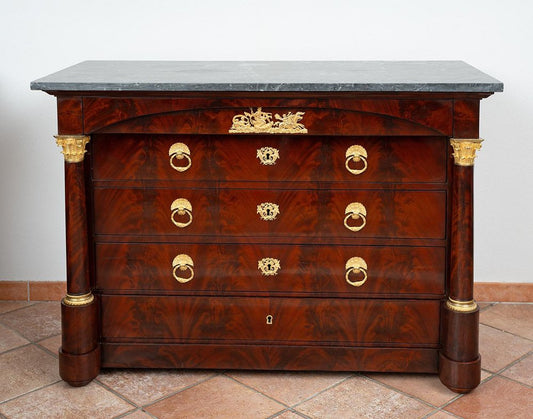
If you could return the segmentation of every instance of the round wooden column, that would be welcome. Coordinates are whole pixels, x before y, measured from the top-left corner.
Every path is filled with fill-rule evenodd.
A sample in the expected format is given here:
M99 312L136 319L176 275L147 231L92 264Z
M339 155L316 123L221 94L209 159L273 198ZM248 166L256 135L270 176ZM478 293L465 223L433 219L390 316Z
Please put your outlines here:
M74 135L58 135L56 139L57 144L63 148L62 153L65 159L65 189L66 223L67 281L67 293L62 302L62 345L59 351L59 366L61 378L71 385L80 386L87 384L98 375L100 367L100 348L98 344L97 325L97 308L90 283L85 178L84 158L85 148L90 139L88 136Z
M479 384L481 371L478 341L479 341L479 309L473 297L473 168L476 151L481 148L481 139L451 139L450 143L453 148L454 163L452 177L451 233L450 237L449 276L447 286L447 298L442 307L441 330L441 349L439 355L439 375L442 382L453 391L461 393L469 392Z

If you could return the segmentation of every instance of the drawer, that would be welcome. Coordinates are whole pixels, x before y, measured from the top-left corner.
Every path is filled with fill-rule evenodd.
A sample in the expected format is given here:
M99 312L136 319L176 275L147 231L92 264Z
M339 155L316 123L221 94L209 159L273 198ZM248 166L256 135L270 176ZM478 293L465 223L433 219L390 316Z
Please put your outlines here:
M423 294L440 295L444 294L445 268L445 247L430 247L330 246L260 245L176 244L132 244L98 243L96 247L96 287L106 292L136 291L141 292L197 293L214 294L249 293L278 294L282 293L364 295L408 295ZM362 259L366 265L366 272L353 270L348 273L347 262L354 257ZM180 260L174 262L178 255L188 255L192 264L183 265ZM173 275L183 280L193 277L187 282L178 282ZM362 261L353 259L351 265ZM367 278L365 282L360 284L365 274ZM346 281L347 273L352 285Z
M447 151L446 137L318 137L296 136L210 136L130 135L94 135L92 143L93 179L98 180L168 180L183 181L187 180L250 181L331 181L356 182L429 182L440 183L446 181ZM175 144L183 144L187 147L176 148Z
M297 298L186 297L114 296L103 295L101 299L102 335L105 341L115 338L130 339L167 339L185 341L226 341L315 343L336 345L374 343L387 344L439 344L439 300L380 300Z
M184 236L191 235L215 235L261 237L275 236L338 237L424 238L441 240L445 235L446 191L380 190L287 190L265 189L124 189L94 188L95 234L168 235ZM188 204L178 202L173 209L173 203L178 199L185 199Z

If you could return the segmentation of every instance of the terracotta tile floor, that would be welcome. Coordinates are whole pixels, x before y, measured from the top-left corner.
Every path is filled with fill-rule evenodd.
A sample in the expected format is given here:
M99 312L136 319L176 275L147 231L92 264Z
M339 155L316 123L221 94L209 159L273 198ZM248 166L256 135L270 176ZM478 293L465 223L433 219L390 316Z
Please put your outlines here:
M216 371L131 370L105 370L90 384L81 388L73 388L60 381L57 370L57 349L59 345L60 312L58 303L0 302L0 418L107 418L122 417L130 419L155 418L268 418L292 419L303 418L487 418L533 418L533 304L482 304L480 335L482 362L482 384L469 395L458 395L445 388L435 375Z

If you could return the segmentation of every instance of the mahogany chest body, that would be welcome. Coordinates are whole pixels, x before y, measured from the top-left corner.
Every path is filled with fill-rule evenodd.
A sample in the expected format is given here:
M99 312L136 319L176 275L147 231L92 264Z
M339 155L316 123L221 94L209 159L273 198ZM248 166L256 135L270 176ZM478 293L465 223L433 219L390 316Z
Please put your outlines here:
M58 100L58 142L65 156L68 293L62 303L63 334L59 365L62 378L73 385L85 385L104 367L191 368L295 370L343 370L438 373L444 384L458 392L467 392L479 384L478 309L473 297L473 247L472 178L475 152L478 148L479 100L502 88L501 83L463 63L306 63L178 63L86 62L32 83L32 87L54 94Z

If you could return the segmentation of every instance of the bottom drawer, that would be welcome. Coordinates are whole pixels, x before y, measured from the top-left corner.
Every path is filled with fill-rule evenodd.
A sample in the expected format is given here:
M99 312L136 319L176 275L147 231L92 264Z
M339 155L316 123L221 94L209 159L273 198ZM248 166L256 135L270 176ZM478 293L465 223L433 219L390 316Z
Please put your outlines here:
M102 335L105 341L138 340L151 339L207 342L212 341L287 342L307 344L395 344L424 345L439 344L439 300L386 300L295 298L185 297L105 296L101 298L102 308Z

